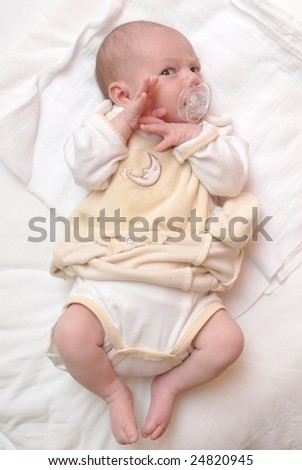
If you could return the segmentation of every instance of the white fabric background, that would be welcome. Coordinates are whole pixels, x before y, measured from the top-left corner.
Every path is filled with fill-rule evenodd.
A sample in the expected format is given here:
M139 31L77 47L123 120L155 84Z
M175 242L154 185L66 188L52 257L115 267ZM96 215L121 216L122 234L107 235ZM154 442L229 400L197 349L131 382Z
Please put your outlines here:
M222 17L216 46L199 40L199 24L192 25L194 14L184 17L176 7L168 9L172 2L165 2L165 8L150 11L151 19L175 21L181 16L181 28L200 49L209 80L214 88L216 110L232 112L238 132L251 142L252 170L249 188L262 196L264 214L275 215L273 230L275 243L258 246L247 258L239 283L226 299L245 333L246 345L242 358L226 374L205 387L188 393L180 399L170 427L165 436L157 442L141 440L131 448L160 449L269 448L302 449L301 380L301 261L299 251L301 241L300 222L301 170L300 157L301 139L298 132L301 97L300 83L301 63L296 56L301 53L300 42L290 34L289 29L297 27L297 20L280 11L275 12L286 28L281 43L273 22L262 24L257 17L248 42L233 41L233 46L243 59L242 69L233 71L234 50L226 47L228 24ZM28 221L35 216L44 217L46 226L50 214L42 200L66 213L77 190L69 183L69 193L62 192L68 177L62 170L60 157L51 153L62 145L67 127L54 144L58 129L66 119L69 129L81 122L83 115L64 115L81 87L92 90L89 99L79 98L78 102L84 114L93 109L97 91L91 87L92 81L74 82L73 96L68 96L69 86L60 77L60 73L71 71L73 60L85 60L85 53L70 55L71 61L66 62L70 31L76 32L76 12L69 11L69 19L64 25L64 15L55 18L61 26L61 33L47 42L47 28L39 26L41 12L46 8L45 19L53 18L53 7L59 0L35 2L14 0L4 7L1 17L1 64L11 62L6 69L1 66L0 90L4 92L1 103L2 124L8 125L7 109L14 111L13 134L1 128L1 156L12 171L23 177L23 185L5 166L1 166L0 180L1 202L1 257L0 286L1 301L0 382L0 448L35 449L119 449L110 434L107 411L99 400L84 390L65 373L55 370L45 356L50 326L55 320L70 286L49 276L48 271L51 254L51 243L28 243ZM129 380L135 394L138 417L141 424L149 402L149 380ZM252 57L264 66L262 80L244 57L248 47ZM257 40L270 30L273 35L269 41L269 51L253 47ZM37 81L32 79L46 61L45 49L49 52L44 76ZM38 94L49 83L56 84L57 94ZM20 113L19 105L33 99L30 114ZM228 1L204 2L213 12L219 2L222 11ZM283 6L301 14L301 5L293 1ZM24 48L37 53L30 67L26 66L28 58ZM60 87L65 91L58 120L56 115L59 103ZM272 109L271 100L276 90L281 91L282 100L277 100ZM259 94L267 99L266 106L256 107ZM87 78L92 62L92 56L82 73ZM144 8L144 2L132 13L138 18ZM62 62L56 63L58 49L62 52ZM102 16L107 10L108 2L102 2ZM203 38L212 33L201 27ZM34 169L29 167L33 153L35 157ZM272 54L277 43L280 47L277 55ZM32 32L38 30L42 36L33 37ZM22 55L18 45L21 41L24 47ZM91 0L84 5L100 4ZM22 73L14 75L19 66ZM86 38L82 35L77 46ZM7 135L14 136L8 143ZM25 183L34 194L28 192Z
M137 0L119 1L103 1L101 10L99 0L91 0L83 7L81 0L67 0L61 5L58 1L46 12L42 21L34 27L30 34L22 37L3 54L0 64L5 72L0 78L3 95L0 113L0 155L12 172L49 207L55 207L57 214L67 215L78 200L83 197L83 191L74 185L63 156L63 147L72 130L80 125L102 99L94 79L95 53L101 40L113 26L130 19L146 17L178 26L191 40L201 58L205 78L211 85L214 97L211 113L229 112L233 116L235 127L241 136L250 142L251 164L251 176L246 189L260 196L262 207L260 220L266 216L272 217L266 228L273 241L268 241L260 236L259 243L252 245L247 258L249 284L244 297L231 295L230 300L232 309L237 316L247 309L264 291L272 280L281 281L302 261L301 241L302 235L302 223L300 215L301 174L298 170L300 163L300 123L302 119L302 108L298 105L302 100L301 75L302 33L296 21L267 2L242 0L190 2L168 0L158 11Z

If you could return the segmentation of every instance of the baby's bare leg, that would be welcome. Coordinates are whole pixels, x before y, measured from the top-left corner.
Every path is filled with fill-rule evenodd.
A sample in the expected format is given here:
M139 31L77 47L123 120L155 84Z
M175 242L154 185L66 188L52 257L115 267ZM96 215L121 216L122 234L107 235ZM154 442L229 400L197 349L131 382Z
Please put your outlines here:
M152 383L151 396L151 402L145 424L142 430L143 437L149 437L152 439L158 439L165 431L171 418L175 401L177 397L180 393L213 380L238 358L242 351L243 347L243 336L241 330L235 321L229 316L225 310L219 310L210 319L202 329L198 333L193 342L194 349L191 355L179 366L159 376L155 377Z
M117 441L121 444L128 444L136 442L138 435L137 427L133 407L132 393L117 377L103 348L104 332L100 322L94 314L87 308L80 304L72 304L63 314L56 325L55 332L55 340L57 348L69 372L79 383L92 392L106 401L109 407L112 431Z

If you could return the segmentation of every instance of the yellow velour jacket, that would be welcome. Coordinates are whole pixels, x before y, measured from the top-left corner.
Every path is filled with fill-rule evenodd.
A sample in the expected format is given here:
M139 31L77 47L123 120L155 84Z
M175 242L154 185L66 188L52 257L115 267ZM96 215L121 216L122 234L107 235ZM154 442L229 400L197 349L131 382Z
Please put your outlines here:
M73 137L66 147L67 160L78 183L91 191L70 217L70 237L56 244L52 268L53 275L65 277L80 277L98 280L123 280L156 284L188 290L203 291L222 291L232 286L239 273L244 247L251 236L255 211L259 201L251 194L240 192L247 175L247 146L230 133L229 121L220 127L205 121L198 137L175 148L164 152L156 152L154 148L158 141L155 137L136 131L126 144L110 124L110 108L107 103ZM217 204L216 196L223 198L221 204Z

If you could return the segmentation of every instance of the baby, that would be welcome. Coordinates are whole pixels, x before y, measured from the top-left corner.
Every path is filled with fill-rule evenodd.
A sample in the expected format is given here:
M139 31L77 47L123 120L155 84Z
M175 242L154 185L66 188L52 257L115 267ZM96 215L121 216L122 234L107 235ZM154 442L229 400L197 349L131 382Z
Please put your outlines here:
M120 444L135 443L139 436L131 392L120 377L131 375L153 375L150 407L141 432L142 436L156 439L163 435L169 423L177 396L183 392L213 380L237 359L242 352L244 340L241 330L225 309L217 293L229 288L238 276L242 257L242 248L251 236L251 209L258 201L252 196L241 191L248 174L247 145L232 134L228 119L206 117L210 101L210 88L203 82L200 63L190 42L178 30L156 23L137 21L119 26L106 37L98 52L96 68L97 80L106 99L82 128L75 132L66 147L66 159L77 183L90 191L72 215L73 238L57 244L54 255L53 275L76 279L62 315L55 326L53 337L57 358L77 381L108 404L113 435ZM218 198L223 198L223 204L218 205Z

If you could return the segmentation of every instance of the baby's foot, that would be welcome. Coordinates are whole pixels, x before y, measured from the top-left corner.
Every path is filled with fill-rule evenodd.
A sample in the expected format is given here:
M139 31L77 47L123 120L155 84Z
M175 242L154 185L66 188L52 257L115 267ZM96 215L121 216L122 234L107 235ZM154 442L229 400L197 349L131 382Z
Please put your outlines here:
M109 393L105 399L109 408L112 432L116 440L120 444L132 444L136 442L138 438L138 431L133 406L133 399L131 391L117 379L107 390Z
M167 428L171 418L176 397L176 393L175 395L168 386L167 376L163 375L154 378L151 389L151 402L145 423L142 429L142 437L148 437L153 440L157 439L163 435Z

